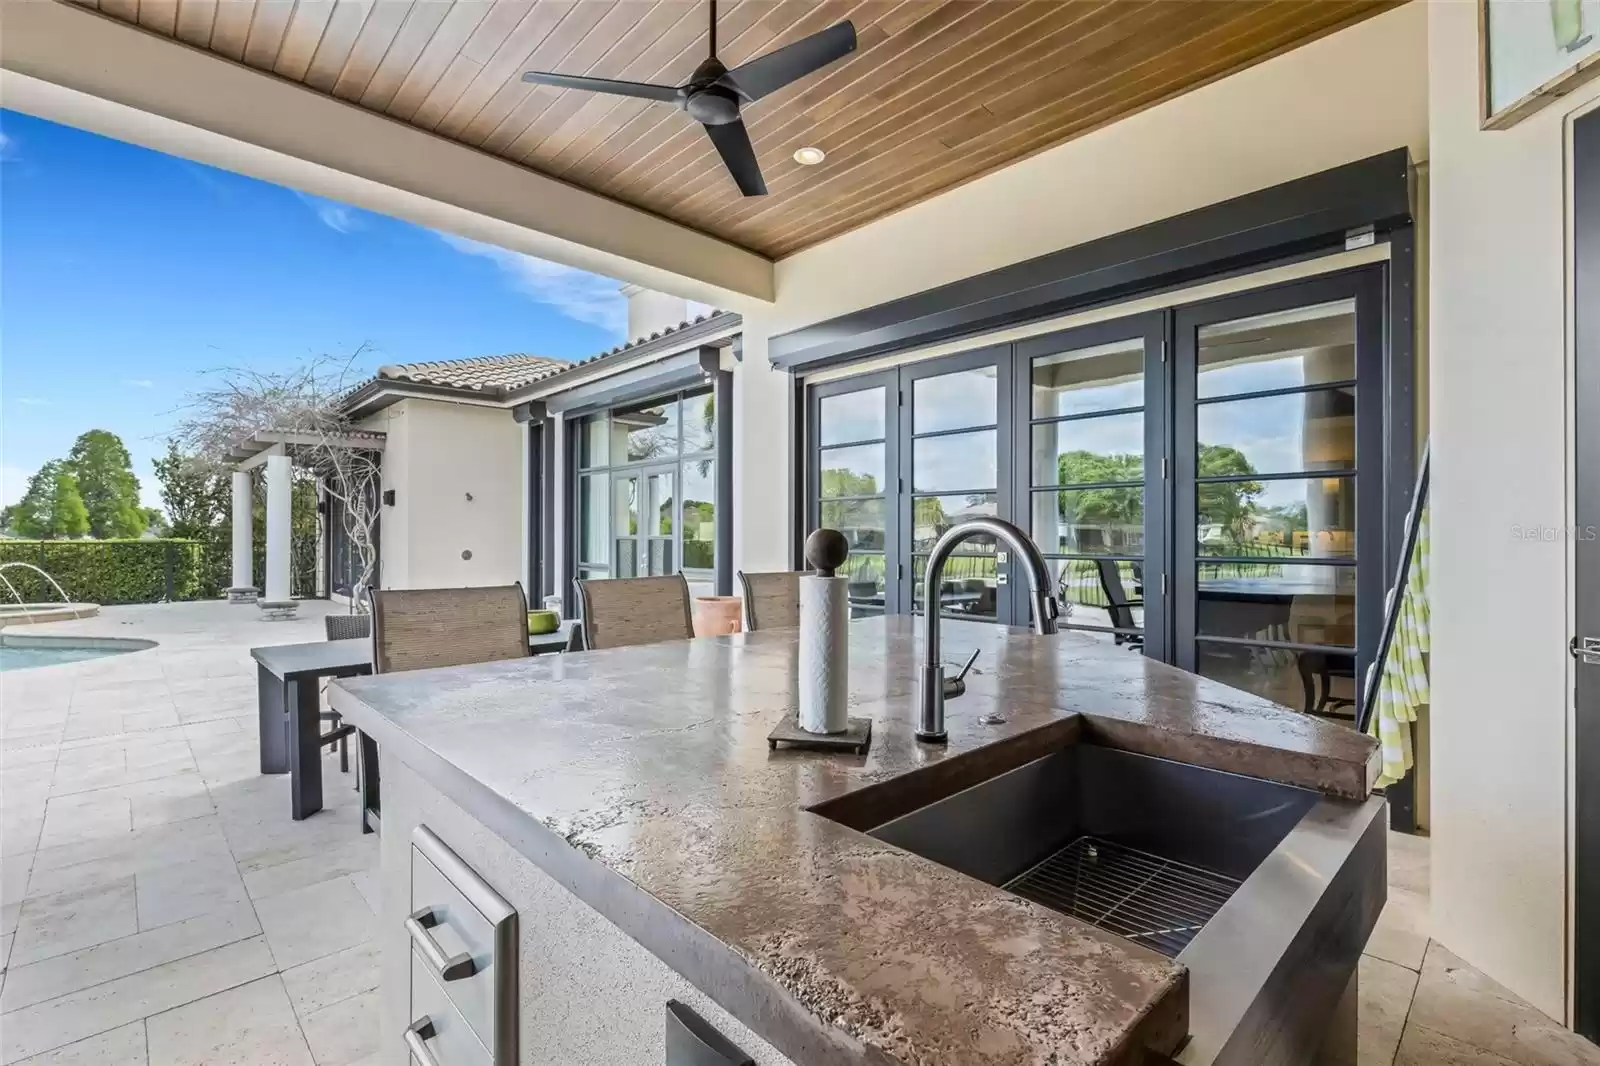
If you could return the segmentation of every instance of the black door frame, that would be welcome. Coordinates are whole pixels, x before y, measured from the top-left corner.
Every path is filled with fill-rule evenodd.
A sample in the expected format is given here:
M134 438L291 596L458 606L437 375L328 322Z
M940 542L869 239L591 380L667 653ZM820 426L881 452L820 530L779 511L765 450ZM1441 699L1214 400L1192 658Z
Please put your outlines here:
M900 475L899 386L898 369L892 369L858 375L836 381L805 387L804 455L805 477L801 510L805 516L805 528L796 543L796 554L801 554L805 533L820 526L821 468L818 458L822 446L819 433L821 400L833 396L882 388L884 392L884 507L885 614L899 613L902 581L899 572L889 569L893 562L904 568L904 559L895 559L900 543L900 511L896 481ZM847 446L856 442L842 441L828 446Z
M1574 698L1575 702L1573 1003L1575 1030L1591 1040L1600 1040L1600 664L1585 661L1581 646L1582 638L1600 638L1600 489L1600 112L1591 112L1573 121L1574 373L1573 451L1574 493Z

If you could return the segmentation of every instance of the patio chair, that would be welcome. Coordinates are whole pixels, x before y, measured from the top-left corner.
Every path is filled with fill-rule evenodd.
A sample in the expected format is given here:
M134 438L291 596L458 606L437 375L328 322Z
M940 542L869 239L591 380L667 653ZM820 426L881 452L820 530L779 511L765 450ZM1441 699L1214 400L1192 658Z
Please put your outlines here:
M448 589L376 590L372 595L373 673L379 674L499 661L529 656L526 598L520 584L504 586ZM372 832L369 815L382 816L376 743L358 731L361 771L363 832Z
M371 617L364 614L331 614L324 617L326 638L330 641L348 639L370 638ZM330 747L337 743L341 773L349 772L348 748L348 737L353 730L344 728L339 712L322 711L319 718L332 724L329 732L323 735L319 744Z
M585 648L591 650L632 646L693 637L688 581L680 574L669 577L658 577L574 580L580 610L579 617Z
M799 623L799 571L787 571L748 573L742 571L738 573L743 596L746 628L751 631L767 628L797 627Z
M1119 630L1136 629L1137 625L1132 608L1144 606L1142 599L1135 600L1128 597L1122 582L1119 564L1115 559L1096 559L1099 580L1108 604L1107 610L1113 627ZM1143 638L1141 634L1136 633L1116 632L1114 636L1114 645L1126 644L1132 648L1142 648Z

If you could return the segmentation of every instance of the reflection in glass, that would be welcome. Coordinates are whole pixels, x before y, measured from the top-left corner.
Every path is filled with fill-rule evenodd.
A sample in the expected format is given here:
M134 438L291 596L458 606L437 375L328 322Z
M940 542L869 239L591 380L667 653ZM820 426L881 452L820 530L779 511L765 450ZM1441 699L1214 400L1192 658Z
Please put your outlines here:
M608 430L605 415L594 415L582 419L579 434L579 466L585 468L608 465Z
M997 484L996 430L985 430L969 433L917 439L913 442L912 492L945 492L972 489L993 489Z
M1197 562L1196 631L1201 634L1239 639L1353 647L1355 636L1356 571L1354 566L1291 564L1271 562L1215 562L1202 559Z
M1144 486L1033 492L1031 537L1045 554L1091 554L1142 555L1144 550Z
M580 561L605 566L609 561L608 545L610 537L609 515L607 503L609 491L609 476L605 474L583 475L579 479L578 492Z
M1200 556L1355 558L1356 512L1355 477L1252 480L1204 483L1197 485L1198 518L1197 551Z
M886 395L883 386L853 392L838 394L821 398L819 402L819 444L825 446L886 438Z
M682 402L682 449L685 454L714 451L716 440L716 414L713 394L709 391L685 397Z
M820 505L820 526L835 529L846 535L852 551L883 551L886 545L885 502L882 497L874 499L823 501Z
M941 574L940 595L941 613L980 618L995 618L997 613L998 575L992 538L985 545L980 537L962 544L963 549L981 547L982 554L956 554L947 559ZM926 555L913 556L914 612L923 610L927 561Z
M1143 480L1144 416L1141 412L1057 422L1035 424L1032 428L1032 477L1034 485L1081 484Z
M1135 635L1143 629L1143 563L1138 560L1083 559L1046 560L1056 580L1057 597L1063 609L1062 626L1070 628L1124 629L1126 635Z
M886 598L886 572L885 559L882 554L852 552L839 573L849 577L848 596L851 606L852 619L884 613Z
M1031 375L1031 418L1041 418L1144 406L1144 342L1141 337L1046 356L1033 360Z
M1201 404L1197 408L1197 437L1215 465L1232 460L1242 473L1280 473L1355 468L1356 390L1351 387Z
M629 408L616 409L611 415L611 448L612 462L617 463L675 457L679 448L678 403L675 399Z
M952 373L916 379L913 383L913 432L920 434L997 424L997 401L996 394L997 368L991 365Z
M670 473L654 473L649 475L647 481L648 503L645 509L645 518L647 533L652 536L670 536L673 531L674 491L673 484L676 478Z
M683 465L682 539L683 565L685 569L712 569L714 565L715 525L715 460L690 460Z
M1198 332L1198 398L1205 398L1355 379L1355 304L1353 298L1326 304L1271 313L1202 327Z
M1198 641L1196 648L1196 666L1199 674L1297 710L1333 717L1354 718L1357 696L1353 655L1315 651L1299 651Z
M977 517L993 517L998 514L997 497L993 494L973 494L969 495L919 497L913 500L913 552L928 552L942 534L955 525ZM971 550L973 546L986 542L992 544L992 538L975 537L959 546L958 551Z
M615 576L619 578L628 578L640 576L638 565L638 543L636 539L628 538L618 538L616 542L616 559Z
M819 454L820 485L822 498L875 495L884 492L885 446L879 444L851 447L822 449Z

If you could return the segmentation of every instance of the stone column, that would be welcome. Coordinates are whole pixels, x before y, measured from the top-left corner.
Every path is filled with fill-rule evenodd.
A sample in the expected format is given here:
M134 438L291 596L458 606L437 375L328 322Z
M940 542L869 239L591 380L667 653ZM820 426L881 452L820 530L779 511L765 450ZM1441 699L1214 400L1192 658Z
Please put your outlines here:
M264 601L270 603L288 603L291 598L290 572L291 508L291 458L285 455L270 455L266 461L266 563L264 585Z
M251 477L249 471L237 470L232 473L232 586L227 590L230 603L251 603L257 599L257 589L253 586L252 543L253 508Z

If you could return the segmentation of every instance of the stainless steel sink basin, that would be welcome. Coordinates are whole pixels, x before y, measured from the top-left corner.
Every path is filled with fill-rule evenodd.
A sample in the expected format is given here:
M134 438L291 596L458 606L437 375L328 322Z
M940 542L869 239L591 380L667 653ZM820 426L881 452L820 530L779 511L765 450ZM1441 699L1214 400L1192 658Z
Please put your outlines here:
M978 780L983 763L938 767L919 787L914 774L898 783L900 794L928 797L910 811L894 796L867 790L816 809L876 838L1175 958L1188 969L1188 1040L1169 1059L1181 1066L1298 1066L1354 1062L1357 963L1386 897L1386 804L1380 795L1361 801L1342 800L1297 787L1118 750L1077 735L1046 756L1002 763L993 775Z
M1175 957L1322 797L1303 789L1079 742L869 830L870 835Z

